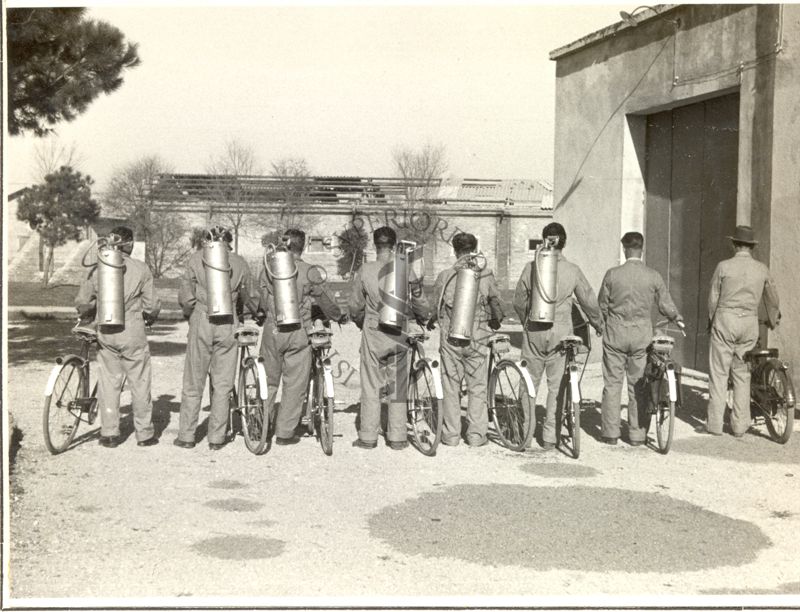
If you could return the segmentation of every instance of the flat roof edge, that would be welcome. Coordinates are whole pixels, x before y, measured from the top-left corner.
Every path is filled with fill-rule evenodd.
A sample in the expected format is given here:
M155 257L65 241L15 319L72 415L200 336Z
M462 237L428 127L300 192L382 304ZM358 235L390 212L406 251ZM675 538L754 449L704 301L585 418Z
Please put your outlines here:
M609 38L619 32L634 27L622 21L618 21L606 27L591 33L573 42L558 48L549 53L549 59L553 61L557 60L565 56L578 51L585 47ZM634 17L637 24L654 19L665 13L681 6L680 4L665 4L653 6L651 11L642 12Z

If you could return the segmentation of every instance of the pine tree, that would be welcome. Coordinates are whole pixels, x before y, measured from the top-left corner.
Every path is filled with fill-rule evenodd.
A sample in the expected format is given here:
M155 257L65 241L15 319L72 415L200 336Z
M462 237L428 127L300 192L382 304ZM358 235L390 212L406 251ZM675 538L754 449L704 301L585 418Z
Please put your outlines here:
M7 10L8 59L8 119L10 135L18 135L30 130L39 137L53 131L50 126L62 121L70 121L87 109L89 104L100 94L114 92L123 82L122 73L125 68L132 68L140 63L136 44L126 42L122 32L111 24L84 18L85 8L15 8Z

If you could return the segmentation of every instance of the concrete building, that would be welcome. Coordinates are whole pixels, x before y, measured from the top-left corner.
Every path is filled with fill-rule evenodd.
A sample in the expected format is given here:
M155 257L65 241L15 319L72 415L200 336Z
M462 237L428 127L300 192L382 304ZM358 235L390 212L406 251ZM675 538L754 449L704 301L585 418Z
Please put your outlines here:
M685 365L708 371L707 299L710 279L717 262L733 254L727 238L738 224L752 224L760 241L754 255L771 268L781 294L782 324L765 339L795 364L794 383L800 383L800 303L796 278L800 211L800 5L665 5L636 9L633 19L616 23L550 53L556 64L556 97L554 218L566 225L572 246L584 246L577 259L596 288L606 270L622 261L619 237L628 230L644 232L647 263L661 272L688 324L689 337L679 344L679 357Z

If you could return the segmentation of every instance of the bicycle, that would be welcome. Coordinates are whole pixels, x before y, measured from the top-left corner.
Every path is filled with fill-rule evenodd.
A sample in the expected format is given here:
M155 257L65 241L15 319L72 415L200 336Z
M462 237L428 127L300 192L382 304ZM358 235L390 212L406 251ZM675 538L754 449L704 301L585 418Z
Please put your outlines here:
M578 365L577 356L583 346L583 341L579 336L569 335L562 339L559 345L559 351L565 355L565 366L558 398L556 421L556 444L558 448L565 447L574 459L578 459L580 454L580 437L581 395L580 384L586 365L585 360L582 368Z
M97 387L97 380L90 391L90 363L89 354L91 346L97 341L97 334L92 330L76 326L71 333L81 341L81 348L79 354L68 354L56 359L57 365L52 369L46 385L43 413L43 431L45 444L50 453L55 455L64 452L74 439L81 420L92 426L98 416Z
M518 362L502 356L510 352L510 337L505 334L495 334L490 337L488 342L490 350L489 356L487 394L489 419L493 422L496 433L505 447L513 451L523 451L530 442L534 429L533 409L531 405L535 397L535 386L523 360ZM524 402L522 397L523 385L530 401Z
M317 437L324 453L329 456L333 454L334 420L334 389L331 362L327 355L332 347L332 332L323 325L316 325L309 335L312 349L312 361L305 406L305 412L301 420L301 424L306 426L309 435Z
M789 364L779 358L779 351L775 348L761 349L758 344L755 349L745 353L745 361L751 369L750 400L751 417L756 425L765 422L771 439L780 444L786 444L790 438L793 430L795 405L795 394L793 384L787 373ZM732 402L732 388L729 381L729 406Z
M263 360L260 356L250 354L250 348L258 343L259 329L248 325L243 325L233 332L238 345L237 373L235 377L237 384L231 392L228 416L228 441L232 441L240 430L242 434L246 448L255 455L264 454L269 448L271 424L271 407L267 406L268 389Z
M659 452L666 455L669 451L673 439L675 415L677 408L680 404L680 365L672 359L671 353L676 339L664 334L655 334L647 350L647 359L644 376L650 396L645 417L645 442L649 441L648 435L651 422L655 416L656 441ZM665 325L666 321L661 321L654 327L658 328ZM685 337L685 331L679 329L680 333ZM665 333L670 332L665 327Z
M430 336L424 331L408 335L407 341L411 348L407 393L407 403L408 419L411 425L417 449L426 456L434 456L441 439L443 423L443 414L440 404L443 398L442 382L439 362L425 357L423 345Z

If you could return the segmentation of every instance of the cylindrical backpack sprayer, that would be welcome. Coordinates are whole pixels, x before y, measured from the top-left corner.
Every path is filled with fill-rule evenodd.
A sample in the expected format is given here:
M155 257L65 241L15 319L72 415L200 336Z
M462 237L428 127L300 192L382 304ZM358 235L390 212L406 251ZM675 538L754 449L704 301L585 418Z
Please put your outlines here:
M558 271L558 259L557 238L547 237L545 241L536 251L531 272L531 298L529 308L528 322L545 323L553 323L555 319L555 311L557 295Z
M123 253L121 249L122 241L118 235L111 233L108 237L98 238L97 243L97 321L99 326L116 327L124 327L125 323L124 278L125 267Z
M465 341L471 341L475 314L479 291L480 276L487 263L485 257L480 253L471 253L460 258L455 265L457 272L448 283L455 279L455 288L448 336L450 340ZM439 308L440 308L446 292L446 285L442 292Z
M379 314L379 324L391 328L402 329L407 318L409 294L409 284L410 274L417 247L416 242L400 241L395 250L394 259L391 264L386 264L380 272L382 276L381 291L382 304Z
M300 306L297 291L297 281L298 269L293 255L285 245L276 246L271 244L266 247L264 258L264 263L267 275L272 285L276 322L278 326L287 326L301 323Z
M202 243L202 261L205 272L207 295L207 313L209 318L233 317L233 303L230 283L231 273L231 268L229 260L229 249L224 239L224 230L220 228L212 228L211 230L207 230Z

